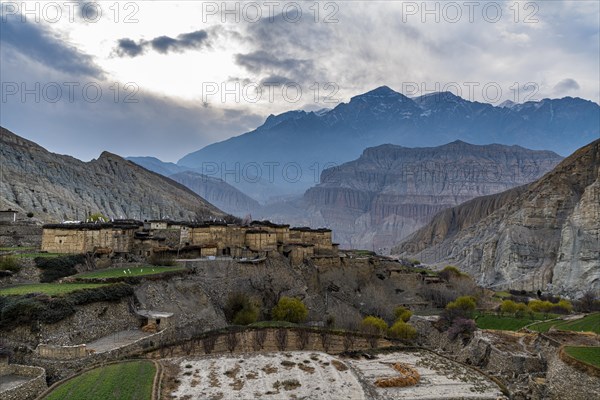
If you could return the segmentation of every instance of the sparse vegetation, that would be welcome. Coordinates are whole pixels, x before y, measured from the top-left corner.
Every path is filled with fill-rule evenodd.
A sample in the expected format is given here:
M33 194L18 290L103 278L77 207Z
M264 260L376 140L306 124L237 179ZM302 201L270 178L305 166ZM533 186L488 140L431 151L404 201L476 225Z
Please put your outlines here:
M279 321L285 321L295 323L299 323L305 321L308 315L308 311L305 305L300 299L287 297L282 297L277 304L272 310L271 314L273 319Z
M150 257L148 259L148 263L155 266L171 266L171 267L176 265L176 261L174 256L169 255L162 252L158 252L156 253L152 253Z
M0 271L6 271L17 272L20 270L20 266L16 257L12 256L0 256Z
M412 312L406 308L402 306L399 306L395 308L394 313L396 320L401 320L405 322L409 321L412 315Z
M471 319L460 318L456 318L447 332L448 336L451 340L455 340L456 338L461 337L466 340L470 338L473 334L477 328L476 322Z
M156 373L156 369L153 363L149 361L136 361L109 365L93 369L62 384L52 391L44 400L80 399L93 400L143 400L151 398L154 377Z
M106 286L106 284L78 283L53 284L51 283L42 283L40 284L27 284L8 287L0 289L0 296L28 295L31 294L43 294L51 296L64 295L78 290L87 289L94 289L99 287Z

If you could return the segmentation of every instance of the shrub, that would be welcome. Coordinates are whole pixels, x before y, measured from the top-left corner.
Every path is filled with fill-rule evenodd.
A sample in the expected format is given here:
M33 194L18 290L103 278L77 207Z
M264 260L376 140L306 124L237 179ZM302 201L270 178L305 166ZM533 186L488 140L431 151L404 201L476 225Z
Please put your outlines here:
M233 319L233 324L238 325L248 325L257 321L259 312L256 307L252 306L251 308L246 308L241 310L237 313Z
M406 340L411 340L415 338L417 334L416 329L412 325L408 324L399 318L388 330L388 334L392 337L398 338Z
M517 308L517 303L511 300L504 300L501 305L500 308L501 313L514 314L517 312L518 306Z
M29 212L26 214L28 218L32 218L34 215L34 213L33 212Z
M529 303L529 307L532 311L536 312L540 312L545 314L549 313L552 308L553 308L553 304L550 302L546 300L531 300Z
M308 311L305 305L300 299L287 297L282 297L279 301L277 305L273 308L271 314L273 319L279 321L285 321L294 323L298 323L302 322L306 319L308 315Z
M515 317L520 318L522 318L526 316L526 315L533 319L534 315L532 311L527 304L523 303L518 303L516 304L517 308L515 312Z
M574 305L578 312L585 312L587 313L595 311L600 311L600 302L597 298L593 290L589 290L583 294Z
M396 321L401 320L404 322L406 322L411 318L412 314L412 312L406 308L402 306L395 307L394 314Z
M458 298L454 301L450 303L446 306L446 309L451 310L458 310L462 311L466 313L473 312L476 307L476 299L471 296L463 296Z
M378 317L372 316L366 316L362 321L361 325L363 330L368 333L381 335L388 330L388 324L384 320Z
M147 260L149 264L157 266L174 266L176 265L176 261L174 257L166 254L162 252L158 252L156 253L152 253L148 260Z
M444 280L446 281L450 281L450 279L455 278L461 277L463 275L460 270L456 267L452 266L446 266L446 267L442 269L439 273L439 277Z
M225 315L228 321L236 325L248 325L257 321L259 314L258 306L254 304L246 294L237 292L230 294L224 310Z
M0 259L0 271L6 271L17 272L20 270L20 266L17 259L15 257L11 256L1 256Z
M568 314L572 312L573 308L573 306L571 302L565 299L561 299L558 303L552 307L552 311L554 311L560 313L564 313Z
M110 220L102 214L100 213L94 213L90 215L89 215L85 222L107 222Z
M34 260L37 267L42 270L40 277L40 281L46 283L54 281L64 277L73 275L77 273L76 266L86 263L86 259L84 255L69 255L60 257L52 258L37 257Z
M454 340L461 335L464 338L470 338L473 333L477 328L475 321L471 319L460 318L456 318L453 322L451 326L448 330L447 333L450 340Z

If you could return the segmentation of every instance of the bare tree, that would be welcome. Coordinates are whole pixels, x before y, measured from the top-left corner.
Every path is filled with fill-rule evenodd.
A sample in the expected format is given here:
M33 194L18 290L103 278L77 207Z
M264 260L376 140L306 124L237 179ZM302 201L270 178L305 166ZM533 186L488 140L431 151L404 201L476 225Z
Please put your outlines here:
M214 335L210 335L202 340L202 344L205 354L209 354L214 350L217 338Z
M310 334L307 330L303 329L301 329L296 331L297 339L297 345L300 350L304 350L308 344L310 336Z
M344 351L348 351L353 349L354 347L355 341L355 337L353 333L347 333L344 335L343 342Z
M266 340L267 335L267 331L265 330L259 329L261 330L256 330L254 331L253 340L253 349L256 351L262 350L264 348L264 344Z
M227 334L226 339L227 348L230 353L234 352L239 342L239 338L236 332L231 332Z
M331 335L328 331L324 331L320 333L320 335L321 343L324 351L327 352L329 351L331 344Z
M275 333L275 337L278 349L283 352L287 347L288 336L288 332L287 329L278 329Z

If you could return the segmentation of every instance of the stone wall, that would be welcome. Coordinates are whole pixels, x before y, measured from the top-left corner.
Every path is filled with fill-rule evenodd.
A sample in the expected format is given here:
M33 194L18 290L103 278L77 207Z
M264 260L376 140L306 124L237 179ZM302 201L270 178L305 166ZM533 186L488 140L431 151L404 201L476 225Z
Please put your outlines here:
M0 247L15 247L19 246L24 247L34 247L38 248L41 246L42 230L42 226L32 223L19 222L15 223L0 223Z
M52 359L65 360L81 358L87 356L87 352L86 345L84 344L72 346L54 346L42 344L37 346L36 351L39 356L43 358L48 358Z
M4 375L16 375L31 378L30 380L4 392L0 393L0 397L3 400L31 400L36 399L38 395L47 389L45 369L38 367L14 364L5 364L0 366L0 377Z

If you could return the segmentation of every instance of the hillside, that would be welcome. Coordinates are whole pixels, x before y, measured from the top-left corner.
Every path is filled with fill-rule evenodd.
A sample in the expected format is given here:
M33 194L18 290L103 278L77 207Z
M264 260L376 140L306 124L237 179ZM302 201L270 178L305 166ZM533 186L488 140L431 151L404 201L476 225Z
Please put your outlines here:
M26 140L3 128L0 128L0 160L2 168L2 178L0 182L0 209L10 208L25 213L33 213L34 217L46 222L85 219L89 214L98 212L110 218L135 218L140 219L171 218L189 220L211 218L223 218L225 214L181 184L143 168L114 154L103 152L98 159L86 163L72 157L51 153L33 142Z
M218 178L199 173L184 167L171 163L164 162L154 157L127 157L127 160L131 161L149 170L170 178L184 185L209 202L225 212L241 217L250 214L260 207L259 203L233 186Z
M416 232L393 249L395 253L416 257L427 263L454 264L477 277L482 285L504 288L550 291L557 293L579 295L588 290L600 291L600 140L596 140L565 159L553 170L532 184L493 196L478 198L437 214L430 223Z

